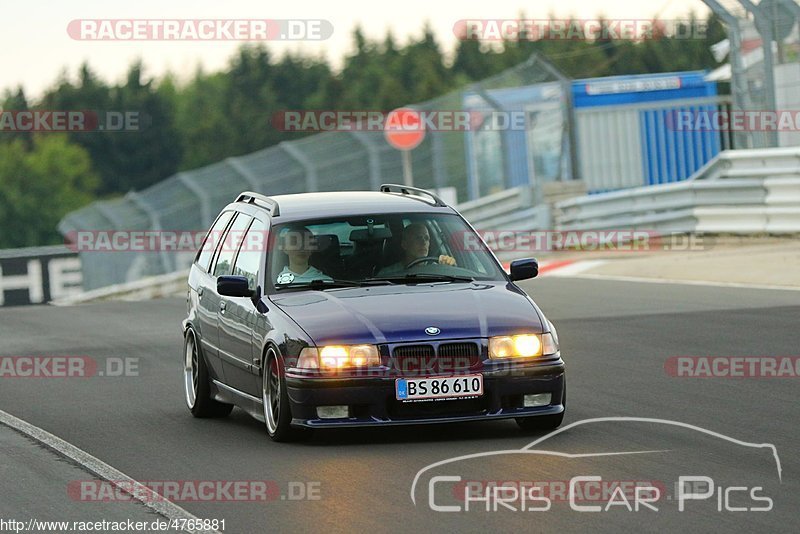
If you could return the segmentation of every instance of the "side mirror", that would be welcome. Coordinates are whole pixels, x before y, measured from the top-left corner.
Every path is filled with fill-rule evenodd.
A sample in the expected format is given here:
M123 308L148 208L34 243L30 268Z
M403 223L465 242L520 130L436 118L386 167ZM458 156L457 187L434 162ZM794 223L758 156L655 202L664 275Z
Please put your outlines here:
M512 281L517 281L529 279L536 277L538 274L538 263L536 259L532 258L525 258L512 261L510 265L510 276Z
M217 279L217 291L221 296L236 297L252 297L254 292L249 288L249 284L247 278L242 276L219 276Z
M262 299L262 289L260 285L255 287L257 288L252 292L250 299L258 312L264 314L269 311L267 307L264 303Z

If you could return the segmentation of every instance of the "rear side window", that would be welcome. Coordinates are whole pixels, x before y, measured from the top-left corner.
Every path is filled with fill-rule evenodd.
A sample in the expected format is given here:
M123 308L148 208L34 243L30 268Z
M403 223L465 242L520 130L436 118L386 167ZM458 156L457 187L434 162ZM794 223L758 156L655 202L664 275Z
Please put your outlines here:
M223 239L221 245L215 264L213 271L213 276L230 275L234 257L244 237L245 231L253 218L240 212L230 226Z
M258 283L258 275L259 271L263 272L262 253L266 247L267 239L266 224L258 219L255 218L243 241L233 269L233 275L247 277L249 288L255 290Z
M233 214L233 211L226 211L221 214L212 226L205 238L197 256L196 261L199 266L207 272L209 271L210 265L209 265L217 244L220 240L225 229Z

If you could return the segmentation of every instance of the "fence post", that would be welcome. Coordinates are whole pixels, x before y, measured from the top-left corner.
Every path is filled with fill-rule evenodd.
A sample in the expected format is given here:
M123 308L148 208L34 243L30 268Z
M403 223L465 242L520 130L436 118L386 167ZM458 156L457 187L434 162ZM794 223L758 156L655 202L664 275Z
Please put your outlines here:
M115 212L107 207L103 202L97 202L94 206L100 214L111 222L115 230L120 230L124 228L120 225L120 221Z
M256 176L248 169L235 157L229 157L223 161L234 170L238 174L246 180L254 192L261 192L260 182Z
M145 213L150 220L153 231L159 232L163 230L161 226L159 215L139 194L133 191L131 191L124 196L143 212ZM176 267L174 261L170 263L170 259L165 250L159 250L159 256L164 274L174 271Z
M279 143L279 146L285 150L289 156L296 160L304 169L306 173L306 184L308 192L315 192L319 190L317 173L315 168L308 157L298 148L291 143L286 141Z
M774 59L772 49L772 43L774 39L770 20L763 11L750 0L739 0L745 7L749 11L754 15L756 27L762 39L762 43L764 71L764 91L766 95L764 104L767 110L776 111L776 96L774 76ZM766 132L767 143L769 147L778 147L778 132L773 129Z
M431 142L432 160L434 181L436 188L440 190L448 185L448 180L446 167L444 161L444 148L440 132L433 132L430 134Z
M207 192L194 181L190 179L188 175L183 172L179 172L176 176L177 179L199 199L201 212L201 216L205 225L210 224L213 219L213 215L211 212L210 201Z
M381 184L381 176L379 148L369 140L369 135L359 131L351 131L352 136L366 149L369 162L369 169L370 185L372 190L378 190Z
M739 19L730 13L716 0L703 0L722 21L727 28L728 32L730 47L731 83L731 90L733 98L732 111L742 111L752 107L748 105L749 95L741 52L742 37L739 25ZM733 136L735 148L756 148L753 146L747 147L753 144L753 136L748 132L736 132Z

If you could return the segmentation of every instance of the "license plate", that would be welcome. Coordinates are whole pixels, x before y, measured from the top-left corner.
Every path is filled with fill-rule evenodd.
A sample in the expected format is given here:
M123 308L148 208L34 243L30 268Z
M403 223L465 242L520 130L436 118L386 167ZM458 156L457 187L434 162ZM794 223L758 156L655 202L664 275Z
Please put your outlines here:
M448 377L432 378L401 378L396 380L396 400L411 401L429 399L450 399L479 396L483 394L483 376L479 374Z

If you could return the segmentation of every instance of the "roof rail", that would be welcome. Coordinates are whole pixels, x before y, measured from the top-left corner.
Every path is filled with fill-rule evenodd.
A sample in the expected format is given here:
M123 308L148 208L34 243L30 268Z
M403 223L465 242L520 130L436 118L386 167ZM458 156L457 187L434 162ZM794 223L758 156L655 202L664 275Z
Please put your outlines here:
M247 191L239 194L235 202L242 202L259 205L269 209L273 217L280 215L279 205L277 201L265 195L253 192Z
M404 185L394 184L383 184L379 187L381 192L401 194L411 196L425 196L431 199L436 207L447 207L447 205L440 197L433 193L424 189Z

